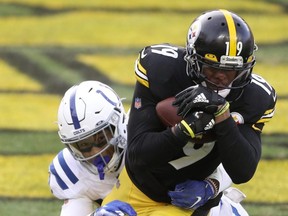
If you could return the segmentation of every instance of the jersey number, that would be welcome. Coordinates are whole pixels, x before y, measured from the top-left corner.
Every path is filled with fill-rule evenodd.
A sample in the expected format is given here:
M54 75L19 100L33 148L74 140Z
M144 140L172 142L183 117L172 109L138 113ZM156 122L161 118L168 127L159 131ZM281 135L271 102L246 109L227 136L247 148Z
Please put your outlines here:
M235 55L239 56L240 55L242 51L243 45L241 41L240 41L236 43L238 44L236 46L237 52L237 54ZM228 57L229 53L230 47L230 42L225 42L226 46L226 54Z
M201 148L197 149L194 148L195 143L189 142L183 147L183 151L186 156L185 156L169 162L170 166L171 165L177 170L184 168L202 159L209 154L212 150L215 144L215 142L205 143Z
M266 80L259 76L255 74L252 74L252 78L251 82L254 83L259 86L269 95L271 95L273 91L271 90L273 90L271 86L272 85L269 85L266 81ZM273 96L275 102L275 97L273 94Z
M175 47L168 45L155 45L151 46L151 52L166 56L174 58L178 58L178 54L177 52L178 48L176 47Z

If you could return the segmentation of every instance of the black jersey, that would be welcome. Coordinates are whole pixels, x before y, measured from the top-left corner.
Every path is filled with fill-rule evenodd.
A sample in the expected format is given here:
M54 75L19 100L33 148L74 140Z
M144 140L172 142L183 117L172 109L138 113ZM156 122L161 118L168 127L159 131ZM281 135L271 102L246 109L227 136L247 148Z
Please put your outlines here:
M273 115L276 98L274 89L260 76L254 75L252 81L238 95L236 101L231 102L230 107L231 117L213 127L217 137L217 141L203 144L201 148L195 148L194 143L182 141L173 134L170 128L166 128L157 116L155 108L158 102L169 97L174 96L179 92L196 83L186 74L185 49L181 47L173 46L169 44L160 44L147 47L140 51L139 57L135 64L135 72L137 81L132 102L128 126L128 145L126 157L126 169L132 181L142 192L155 201L171 203L167 192L174 189L175 185L188 180L203 180L208 176L222 163L225 169L230 176L234 183L242 183L248 181L254 174L261 155L261 142L260 135L265 122L269 121Z

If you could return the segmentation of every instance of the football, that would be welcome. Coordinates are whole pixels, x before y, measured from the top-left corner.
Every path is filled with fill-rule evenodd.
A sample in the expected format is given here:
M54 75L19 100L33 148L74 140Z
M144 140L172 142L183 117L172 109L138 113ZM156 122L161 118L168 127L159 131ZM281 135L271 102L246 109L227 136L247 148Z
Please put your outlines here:
M164 125L169 127L173 126L178 123L182 120L182 117L177 115L177 107L172 105L172 104L175 99L175 97L170 97L159 102L156 106L156 111L158 116Z
M176 124L179 123L182 119L182 117L178 115L177 114L177 110L178 108L172 104L175 99L175 97L170 97L168 98L163 100L159 102L158 103L156 106L156 112L158 116L162 122L165 126L172 127ZM197 143L205 143L215 141L216 137L212 130L211 130L203 134L192 139L192 142Z

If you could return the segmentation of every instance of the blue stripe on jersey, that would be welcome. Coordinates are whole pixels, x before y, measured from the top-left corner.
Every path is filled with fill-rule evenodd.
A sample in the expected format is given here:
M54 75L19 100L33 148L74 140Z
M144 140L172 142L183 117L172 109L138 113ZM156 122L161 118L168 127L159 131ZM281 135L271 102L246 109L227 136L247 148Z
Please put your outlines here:
M80 128L80 124L77 114L76 107L75 98L78 87L75 86L73 90L74 90L71 95L70 100L70 110L71 116L73 123L75 129L79 129Z
M69 179L73 184L77 183L79 179L78 179L67 164L63 156L63 149L58 155L59 164L60 164L63 170Z
M49 167L51 173L54 175L58 184L61 188L63 190L69 189L68 188L68 187L58 174L53 163L53 161L50 165L50 169Z
M231 206L233 213L233 215L237 216L241 216L238 211L237 208L235 208L232 204Z
M104 99L114 106L115 106L118 104L114 102L107 97L101 90L97 90L96 93L98 93L102 95Z

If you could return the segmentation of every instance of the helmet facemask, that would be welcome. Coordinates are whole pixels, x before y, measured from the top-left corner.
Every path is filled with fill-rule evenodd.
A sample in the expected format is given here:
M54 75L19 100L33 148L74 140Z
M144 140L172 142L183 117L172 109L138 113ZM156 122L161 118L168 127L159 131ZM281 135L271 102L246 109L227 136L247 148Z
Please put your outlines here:
M117 143L112 143L115 127L110 126L112 125L108 125L100 130L95 134L88 138L75 143L65 144L75 159L81 162L91 173L98 174L100 177L100 179L104 179L104 174L106 173L115 171L119 165L119 161L121 158L123 153L122 149L118 148ZM94 148L95 153L91 154ZM114 156L113 164L111 161ZM90 156L86 156L87 153ZM96 151L94 147L98 150ZM115 157L117 159L115 162Z
M120 135L117 131L117 127L112 124L106 123L101 124L101 128L94 130L94 134L89 134L90 136L77 142L69 143L65 143L65 144L75 159L81 162L91 173L99 175L100 179L104 179L104 174L106 173L113 172L118 169L120 165L120 161L122 157L124 152L122 148L118 148L125 142L126 144L126 139ZM114 121L120 121L120 116L113 114L112 118ZM94 147L98 148L96 153L89 154ZM119 122L115 122L116 126ZM87 152L89 155L87 157ZM110 155L108 154L110 151Z
M255 56L251 56L251 61L247 63L243 63L243 58L240 56L221 56L220 62L213 61L208 58L202 56L198 54L195 49L189 50L187 47L187 53L184 57L187 63L186 70L187 70L187 74L195 80L196 80L197 85L206 81L206 85L214 86L214 89L239 89L243 88L250 83L252 70L256 63ZM206 66L229 72L229 70L237 72L236 76L229 85L225 86L219 86L207 79L207 78L203 73L203 66ZM225 61L228 59L232 59L231 62Z
M104 179L104 174L106 173L113 172L118 169L120 165L119 163L121 159L124 152L122 148L118 148L127 140L117 131L117 126L119 121L121 121L120 116L114 112L110 118L110 122L102 122L100 127L94 129L94 134L88 134L91 135L77 142L69 143L65 143L65 144L75 159L81 162L91 173L100 175L100 179ZM98 148L96 153L90 154L93 148L94 147ZM86 155L89 154L89 156Z

